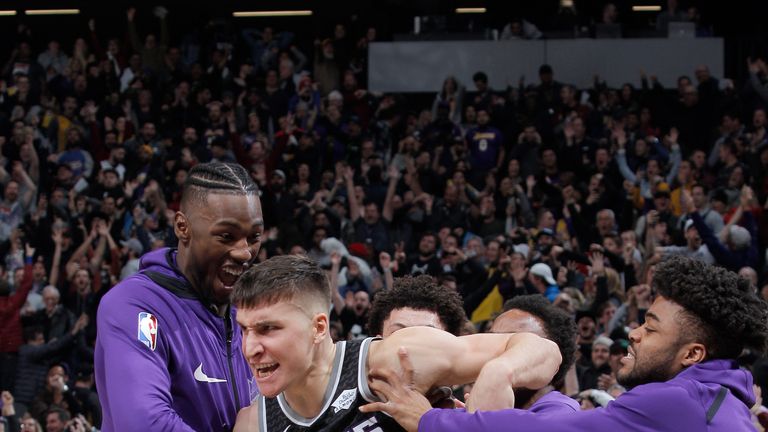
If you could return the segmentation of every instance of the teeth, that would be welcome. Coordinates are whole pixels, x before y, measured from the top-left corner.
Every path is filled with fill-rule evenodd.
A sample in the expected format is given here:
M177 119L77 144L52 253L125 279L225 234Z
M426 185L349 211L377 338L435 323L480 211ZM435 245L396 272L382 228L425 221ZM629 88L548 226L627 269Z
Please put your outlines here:
M235 270L233 269L223 269L223 272L228 275L239 278L242 274L243 273L242 269Z
M256 369L260 369L259 370L273 367L278 364L276 363L272 363L268 364L264 364L256 366Z
M274 373L275 369L271 369L276 366L277 366L277 363L271 363L273 364L261 365L256 367L256 373L257 377L261 378L265 378L270 376Z

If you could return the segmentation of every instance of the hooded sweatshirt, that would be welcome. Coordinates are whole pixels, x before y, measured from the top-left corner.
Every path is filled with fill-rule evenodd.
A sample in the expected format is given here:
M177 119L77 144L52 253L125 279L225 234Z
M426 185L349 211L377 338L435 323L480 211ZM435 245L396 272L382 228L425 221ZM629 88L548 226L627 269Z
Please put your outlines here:
M233 429L238 410L250 403L249 386L252 376L241 350L241 332L235 322L235 309L228 310L224 318L215 313L213 307L200 299L176 265L176 250L163 249L145 254L141 260L140 271L124 280L107 293L101 301L97 314L98 332L95 354L95 373L99 397L103 410L103 431L228 431Z
M602 430L650 432L655 431L681 432L686 431L710 431L735 432L755 430L751 422L749 409L755 402L750 373L740 369L733 360L713 360L689 367L670 380L637 386L603 408L562 415L557 414L543 415L515 409L474 413L470 414L461 411L433 409L422 416L419 425L419 432L437 432L464 431L469 432L513 430L517 432L534 431L541 432L556 431L560 432Z

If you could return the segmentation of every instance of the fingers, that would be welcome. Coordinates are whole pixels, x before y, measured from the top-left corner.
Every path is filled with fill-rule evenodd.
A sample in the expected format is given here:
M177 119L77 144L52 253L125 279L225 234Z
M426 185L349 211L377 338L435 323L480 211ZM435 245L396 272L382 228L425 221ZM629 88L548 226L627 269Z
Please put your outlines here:
M359 407L359 411L365 413L381 412L390 413L387 408L390 407L386 403L380 402L373 402Z

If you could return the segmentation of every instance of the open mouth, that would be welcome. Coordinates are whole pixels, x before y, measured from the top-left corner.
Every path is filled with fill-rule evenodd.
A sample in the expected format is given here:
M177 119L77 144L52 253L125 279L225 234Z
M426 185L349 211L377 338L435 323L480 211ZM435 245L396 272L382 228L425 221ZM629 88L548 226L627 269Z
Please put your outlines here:
M279 363L273 363L261 365L257 367L255 373L256 377L260 379L264 379L268 378L276 371L279 366Z
M626 356L622 357L621 361L624 362L630 361L634 361L635 359L635 355L633 351L630 346L627 351L628 353Z
M240 268L224 267L219 272L219 278L224 286L228 287L232 287L237 281L244 271L244 268Z

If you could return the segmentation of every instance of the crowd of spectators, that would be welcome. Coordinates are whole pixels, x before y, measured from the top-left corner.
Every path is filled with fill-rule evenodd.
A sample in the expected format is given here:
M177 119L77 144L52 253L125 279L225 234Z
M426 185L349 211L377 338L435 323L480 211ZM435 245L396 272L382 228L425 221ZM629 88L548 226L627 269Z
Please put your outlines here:
M436 277L444 289L460 293L469 322L464 332L486 331L506 300L518 295L539 293L574 317L578 327L578 358L568 390L584 399L583 405L605 403L603 391L614 397L624 391L615 380L617 360L627 353L628 330L642 324L654 293L651 283L655 264L673 254L684 255L740 273L767 299L766 247L768 243L768 67L762 58L745 59L750 79L740 84L711 74L705 66L691 65L692 76L680 76L676 88L665 88L651 75L642 77L642 87L609 88L598 77L589 89L558 82L551 66L541 65L538 82L497 90L489 87L487 74L478 70L470 85L452 77L436 77L444 83L430 106L418 106L407 95L374 93L366 89L368 44L376 40L376 28L352 35L341 23L313 43L314 52L301 52L293 34L268 27L242 30L232 38L171 44L164 8L157 8L161 34L140 34L135 9L126 11L126 38L101 39L92 20L75 42L52 40L43 47L30 44L31 28L21 26L13 54L3 67L0 97L0 257L0 371L4 418L25 424L25 430L61 431L65 424L101 425L92 367L98 299L120 280L137 271L142 253L176 243L172 223L190 167L211 160L242 163L260 186L266 231L260 259L279 254L306 253L330 271L334 285L333 331L337 340L368 336L368 309L377 292L391 288L394 276L426 274ZM765 391L767 361L745 352L741 359Z

